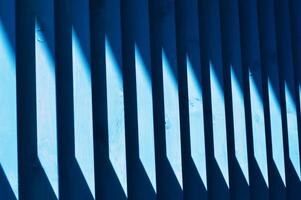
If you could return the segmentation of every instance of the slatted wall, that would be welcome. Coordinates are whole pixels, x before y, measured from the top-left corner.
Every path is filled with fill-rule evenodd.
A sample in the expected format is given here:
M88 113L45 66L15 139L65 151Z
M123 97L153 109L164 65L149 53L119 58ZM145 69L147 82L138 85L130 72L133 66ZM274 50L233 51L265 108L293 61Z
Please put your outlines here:
M269 200L301 200L300 138L301 133L301 0L296 0L0 0L0 200L7 200L174 200Z

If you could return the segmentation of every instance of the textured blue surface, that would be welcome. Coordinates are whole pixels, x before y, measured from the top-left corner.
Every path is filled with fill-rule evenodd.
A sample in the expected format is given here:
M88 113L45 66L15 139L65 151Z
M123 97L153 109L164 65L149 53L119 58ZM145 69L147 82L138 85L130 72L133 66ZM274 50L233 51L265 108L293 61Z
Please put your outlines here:
M2 167L5 174L14 193L16 198L18 198L18 171L17 148L17 126L16 85L15 55L13 44L12 44L0 18L0 73L0 120L1 124L0 131L0 166Z
M45 38L41 29L40 25L36 21L36 36L35 40L36 54L36 79L37 87L36 85L37 111L37 136L38 156L42 166L57 197L58 197L58 155L57 134L56 111L56 99L55 68L53 56L48 46Z
M120 182L125 193L127 194L126 164L125 149L125 136L124 113L123 88L122 75L120 71L120 66L119 66L113 53L109 42L106 38L106 54L107 76L107 82L108 90L107 88L108 108L108 115L109 149L109 157L119 181Z
M89 1L49 0L0 0L0 199L16 200L67 199L77 200L110 199L114 200L139 199L145 196L145 200L166 199L180 200L187 199L255 199L263 200L270 199L301 198L300 135L301 103L300 66L300 19L296 17L299 10L297 0L226 0L179 0L175 1L163 0L93 0Z

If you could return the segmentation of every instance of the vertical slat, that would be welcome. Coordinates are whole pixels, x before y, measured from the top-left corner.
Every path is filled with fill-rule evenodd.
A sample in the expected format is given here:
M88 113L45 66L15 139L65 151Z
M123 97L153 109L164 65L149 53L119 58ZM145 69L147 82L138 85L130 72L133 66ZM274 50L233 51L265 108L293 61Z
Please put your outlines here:
M103 1L95 0L90 3L91 25L92 71L93 87L93 105L94 127L94 133L96 177L96 198L105 199L126 199L128 193L127 184L126 163L125 140L124 96L124 91L122 71L123 67L122 63L121 40L120 5L120 0L113 0Z
M23 200L60 199L84 200L105 199L119 200L132 199L260 199L301 199L301 163L300 159L301 119L301 38L300 0L52 0L0 0L0 199L19 199Z
M19 176L19 198L36 200L41 199L57 199L46 172L39 159L38 142L37 117L36 80L36 63L35 30L37 2L35 1L16 1L16 58L17 80L17 96L18 144Z
M93 141L91 80L90 63L89 39L89 4L79 2L64 0L66 1L55 1L55 44L57 92L57 101L59 156L59 175L60 199L95 199Z
M226 123L225 109L224 84L221 45L220 17L219 12L220 6L218 0L206 0L204 1L199 1L200 28L201 46L201 57L203 69L204 97L205 113L206 113L205 124L205 131L207 166L209 199L230 199L229 186L229 178L228 165L227 146Z
M293 60L295 69L296 87L297 93L299 98L297 110L298 112L299 137L299 141L300 141L301 135L301 55L301 20L299 16L300 12L301 5L301 1L297 0L289 0L290 17L291 31L293 56ZM300 144L299 147L299 151L301 154L300 148Z
M91 199L95 199L94 163L93 133L92 110L92 88L90 58L90 48L89 3L88 1L75 0L71 2L72 22L72 63L73 79L74 125L74 135L75 161L78 166L78 172L77 176L82 176L78 190L87 190L80 193L86 193L80 198Z
M179 192L176 197L172 199L182 199L182 192L179 191L183 189L182 178L182 166L181 151L180 124L179 107L178 84L178 72L176 48L175 18L175 13L174 2L166 0L161 2L161 7L160 11L162 12L161 19L161 23L157 23L161 28L161 32L162 44L161 48L162 58L163 87L165 122L166 155L171 168L171 169L175 176L178 184L174 183L180 188L174 188L173 192Z
M153 112L153 104L150 56L149 31L148 10L148 0L129 0L121 2L122 45L123 53L125 99L126 142L127 152L128 195L129 199L156 199L156 180L155 161Z
M183 191L184 199L204 199L208 198L207 189L206 159L205 144L204 118L203 97L203 88L201 74L200 49L199 28L197 0L176 0L176 23L177 45L177 58L179 69L179 83L180 105L182 154L183 182Z
M251 199L268 199L268 193L269 185L267 163L265 128L264 111L261 72L261 65L259 41L257 10L257 5L256 1L250 0L239 0L240 29L241 33L242 60L244 75L244 80L247 84L244 87L246 106L247 135L248 151L249 165L250 179Z
M73 185L79 181L72 181L77 177L73 174L74 152L74 125L73 102L73 87L72 80L73 82L72 71L72 41L71 18L71 10L69 6L69 0L54 0L55 26L55 54L56 76L57 111L57 120L58 142L59 179L59 199L72 199L74 193L79 191L74 189Z
M35 22L35 52L36 72L35 76L36 80L36 91L37 131L37 144L38 158L42 168L45 173L46 180L48 179L50 185L49 189L56 196L52 198L58 199L58 165L57 142L57 132L56 109L56 92L54 50L55 52L54 41L54 8L52 0L48 0L46 1L38 1L37 6Z
M281 86L282 104L282 116L284 127L285 157L287 185L288 199L301 198L301 191L299 190L301 182L300 161L298 128L297 113L297 95L295 87L295 74L292 51L292 47L291 30L289 16L289 12L288 1L279 0L275 0L275 10L276 32L278 54L278 58L281 72L280 75Z
M17 114L16 79L16 57L15 53L16 49L15 44L15 1L0 1L0 125L0 195L0 199L19 199L18 190L18 166L17 131Z
M220 0L221 7L220 10L221 16L222 50L225 81L225 91L227 119L228 152L229 160L229 170L231 199L250 199L249 179L248 155L246 126L244 93L243 88L244 88L243 71L241 57L240 30L240 24L238 8L238 0Z
M154 114L155 120L155 138L157 178L158 198L161 199L182 199L182 172L181 149L179 105L176 51L175 24L174 2L166 0L161 1L157 0L149 1L150 23L151 51L153 75Z
M258 1L258 11L259 25L261 58L263 69L263 74L264 96L266 116L266 132L267 142L268 162L270 186L270 197L273 199L286 199L286 182L284 160L283 134L282 127L280 96L279 79L279 68L277 56L276 37L275 32L274 3L270 0L265 0L263 1Z
M31 0L25 1L17 1L16 2L16 61L17 83L17 109L18 118L17 116L18 126L18 150L19 172L19 199L36 199L36 188L39 188L39 185L37 176L34 172L35 168L38 164L36 157L36 111L35 88L35 53L34 48L35 42L34 38L35 34L35 30L34 25L35 25L34 12L34 5Z
M264 93L263 95L265 102L266 136L267 142L268 168L270 184L270 198L275 199L286 199L286 181L284 161L284 149L281 113L280 98L279 65L278 65L276 41L274 13L274 3L270 0L264 0L262 1L258 1L258 10L260 41L261 55L263 79Z

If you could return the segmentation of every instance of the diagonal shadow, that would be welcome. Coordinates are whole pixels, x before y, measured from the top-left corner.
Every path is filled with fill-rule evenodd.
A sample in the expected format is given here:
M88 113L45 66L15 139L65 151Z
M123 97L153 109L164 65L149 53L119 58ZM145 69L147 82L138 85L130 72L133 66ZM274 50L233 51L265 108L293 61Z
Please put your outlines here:
M281 110L280 105L280 93L279 70L277 55L275 28L274 14L273 10L274 8L273 1L267 0L262 1L258 1L258 10L259 28L260 44L262 68L263 95L265 115L267 146L267 155L270 193L270 198L275 199L286 199L286 186L284 160L283 133L282 129L281 112L275 112ZM275 137L277 137L277 141L275 141Z
M282 119L283 123L285 160L286 167L287 185L287 194L288 198L300 198L301 193L299 189L301 184L300 175L300 142L298 139L300 136L300 132L298 136L297 104L297 97L296 88L294 77L295 79L294 62L293 64L292 40L289 13L289 6L288 1L276 0L274 2L275 21L278 59L280 68L280 79L281 87L280 85L281 103Z
M1 103L0 120L3 125L1 127L1 150L0 173L0 199L10 199L14 200L18 198L18 188L17 145L17 141L16 100L16 79L15 53L16 49L15 42L16 38L15 37L15 1L0 1L0 35L1 45L0 50L3 55L0 56L1 64L1 81L2 87L0 87L1 93Z
M226 130L223 130L226 123L224 106L224 83L222 63L220 25L219 12L220 6L218 1L200 1L198 6L199 12L201 47L202 78L204 89L204 112L206 117L204 122L205 122L206 157L208 184L208 193L209 199L230 199L230 193L228 185L228 166L227 149L226 145L227 141ZM220 135L218 140L214 137L218 134ZM214 152L223 152L224 154L217 154ZM219 110L216 109L217 106ZM215 148L220 148L219 150Z
M165 122L166 116L166 107L164 99L166 97L164 92L163 69L163 63L167 61L170 66L166 66L170 72L167 76L177 82L177 72L175 34L174 25L174 2L169 0L161 1L154 0L156 1L149 1L150 27L150 36L152 68L153 93L154 111L155 150L156 162L156 171L157 189L158 199L183 199L183 194L182 187L179 182L178 177L182 170L175 172L174 165L173 167L170 158L167 157L168 147L166 136L168 129L180 125L174 124L170 127L169 121ZM164 51L166 57L165 61L161 52ZM173 152L173 156L182 156L177 153ZM173 101L178 101L178 99L174 99ZM178 91L172 91L177 93L178 96ZM177 132L173 132L173 134L177 134ZM174 137L178 137L177 135L173 135ZM177 163L181 161L177 159ZM176 110L180 108L173 108ZM172 116L177 118L178 116ZM175 145L170 143L169 145ZM177 140L181 138L176 138Z
M250 87L251 86L250 79L254 80L254 86L257 91L258 97L260 100L263 96L262 90L261 73L260 53L259 48L259 43L257 25L257 9L256 1L245 1L239 0L239 14L240 22L241 42L241 46L243 73L244 87L243 85L245 99L246 121L247 135L248 157L250 180L250 191L251 199L268 199L269 188L268 187L265 180L264 172L261 171L262 166L258 165L257 159L254 153L259 146L254 147L254 133L259 130L253 130L253 123L258 123L252 120L252 115ZM264 165L262 164L267 161L262 161L261 165ZM263 124L265 123L262 121L260 122ZM266 149L264 147L263 151Z
M106 64L106 40L110 42L110 46L111 48L117 63L120 68L119 70L122 71L120 48L120 34L118 18L112 16L118 16L118 11L116 1L112 2L104 0L92 0L90 3L90 30L91 44L92 78L93 113L94 143L95 178L96 199L108 199L117 200L127 199L126 195L127 191L124 191L123 187L110 159L109 144L109 134L114 134L109 132L108 121L108 106L107 81L108 77L106 77L107 71Z
M293 61L295 68L296 74L295 72L295 77L296 93L300 95L297 95L297 112L298 122L299 138L299 142L301 139L301 57L299 56L301 53L301 42L300 38L301 32L301 21L299 17L299 9L301 5L301 2L296 0L290 0L289 2L290 22L291 31L292 45ZM301 156L301 148L299 148L299 153Z
M246 142L246 129L245 108L243 90L244 83L243 76L243 70L241 58L240 27L238 0L230 0L228 1L221 1L220 10L222 41L222 52L224 76L224 82L226 113L228 148L229 174L230 192L231 199L250 199L249 170L247 155L248 151Z
M153 132L153 116L148 114L153 112L152 107L152 101L148 101L142 96L146 96L151 99L152 99L150 56L148 22L147 1L137 0L130 0L126 1L121 1L121 16L122 38L123 63L124 67L123 74L124 83L125 113L126 143L127 159L128 199L157 199L156 191L155 174L155 168L155 160L148 162L144 159L155 159L151 157L146 158L146 150L154 153L154 147L151 140ZM140 74L141 70L145 72L144 74ZM147 144L142 142L147 140ZM145 90L141 90L142 86Z
M179 82L180 109L181 131L182 162L183 180L183 193L184 199L208 199L206 176L205 151L203 152L205 143L200 140L204 135L203 112L203 107L202 96L201 72L200 55L200 49L197 2L196 0L186 1L177 0L175 2L176 18L177 55ZM196 140L197 146L193 146L192 141ZM199 89L198 91L193 90L192 87ZM190 66L187 61L189 58ZM193 78L190 72L191 69L193 76ZM190 85L191 83L196 85Z
M55 43L56 49L55 53L56 69L57 114L58 124L57 123L58 130L58 141L59 163L59 181L60 199L94 199L88 184L75 155L74 115L73 77L72 42L72 28L74 21L72 13L75 12L68 1L59 1L55 1ZM89 59L88 54L84 54L84 58ZM86 49L82 49L82 51L87 53ZM80 47L84 48L82 43Z
M37 123L36 108L36 92L35 69L35 19L36 13L32 11L36 5L33 6L33 2L25 1L16 1L16 32L17 78L17 96L18 118L18 134L19 180L19 195L20 199L53 199L53 200L57 199L47 177L38 157L37 140L37 131L36 127ZM30 3L32 7L25 6Z
M15 17L15 1L11 0L13 1L0 1L0 22L3 26L8 36L9 42L10 43L12 48L15 50L15 21L14 23Z
M0 199L13 200L17 200L17 199L11 187L7 177L6 176L6 175L1 165L0 166Z

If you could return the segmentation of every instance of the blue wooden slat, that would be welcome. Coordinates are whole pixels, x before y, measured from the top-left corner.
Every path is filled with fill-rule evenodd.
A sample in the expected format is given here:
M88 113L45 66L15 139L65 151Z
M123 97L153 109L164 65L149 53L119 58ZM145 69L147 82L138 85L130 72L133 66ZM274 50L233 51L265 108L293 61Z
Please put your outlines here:
M300 197L301 175L300 147L301 129L301 79L300 0L92 0L88 1L52 0L0 0L0 199L50 200L63 199L84 200L103 199L123 200L128 199L273 199L295 199Z
M47 1L38 5L38 10L35 25L35 33L36 75L35 74L36 82L37 122L37 139L38 157L54 192L58 199L58 161L57 142L56 95L56 93L54 51L54 18L53 1Z
M177 37L177 57L179 69L178 71L179 81L180 103L181 125L182 158L183 178L183 187L184 199L207 199L207 184L206 163L205 140L203 97L202 74L200 58L199 34L198 5L196 0L177 0L176 3L176 31Z
M0 199L19 199L18 190L18 176L17 143L17 121L16 78L15 44L15 8L14 10L15 1L0 1L0 73L0 147Z
M221 41L220 18L219 12L220 8L219 1L201 1L199 6L200 8L199 15L200 13L201 31L201 47L202 61L205 73L203 74L204 80L204 102L211 108L206 108L206 114L211 115L205 122L206 131L207 168L208 180L209 199L221 199L219 198L229 199L229 180L227 144L226 121L224 90L223 63L221 51Z
M152 89L151 78L147 68L150 64L146 65L140 52L138 46L135 46L135 59L136 67L137 93L138 125L139 137L138 135L139 141L139 156L149 178L153 188L156 192L156 181L155 164L154 141L153 115L152 102Z
M279 63L281 71L280 75L282 94L282 101L283 113L282 111L284 125L285 141L286 165L286 172L288 191L287 189L288 198L300 198L301 194L300 189L299 191L301 177L300 166L299 136L298 131L297 108L297 91L295 87L295 73L293 60L291 30L288 1L275 0L275 11L276 31L278 54Z
M244 97L244 92L243 69L241 59L240 28L240 24L238 8L238 1L236 0L220 1L221 7L221 23L223 59L224 63L225 87L226 108L227 116L228 146L230 186L232 189L231 195L232 199L242 199L240 198L248 199L250 198L249 183L249 173L248 158L247 139Z
M107 73L108 111L109 138L109 149L110 159L120 182L122 186L125 193L127 193L126 174L126 169L125 146L124 110L123 99L123 91L122 75L119 68L119 64L117 62L112 49L108 40L106 40L106 55L107 69Z
M151 73L149 34L148 11L148 0L128 0L121 2L122 43L123 63L124 68L123 73L124 78L126 134L126 139L128 186L128 197L131 199L144 199L149 200L156 199L157 186L156 181L154 138L152 82Z
M290 0L289 2L290 16L291 28L292 42L294 65L296 73L295 74L296 82L296 86L297 92L299 96L299 106L297 110L299 111L299 122L298 120L299 128L299 138L300 140L301 124L301 55L300 57L301 51L301 20L299 16L300 15L299 10L301 6L301 2L297 0Z
M248 1L240 0L239 5L241 36L242 60L244 71L244 79L247 84L244 88L246 96L246 102L248 145L248 151L250 175L250 182L251 196L256 199L268 199L268 191L269 185L267 163L266 138L265 137L265 126L263 102L261 72L261 65L259 41L257 10L257 1L247 0Z
M55 193L57 200L59 196L58 181L58 160L57 129L56 96L55 67L54 54L55 50L54 41L54 12L53 1L46 1L37 3L37 9L35 29L35 42L36 64L36 90L37 112L37 134L38 156L40 162L54 193Z
M279 70L277 55L276 39L275 30L274 9L273 1L269 0L262 1L258 1L259 9L258 8L259 18L259 25L260 39L261 55L263 70L263 77L266 112L266 128L268 155L268 162L270 185L270 197L274 199L285 199L286 192L285 194L286 181L284 161L284 144L281 114L280 93Z
M182 199L183 195L182 190L183 186L182 181L182 170L181 147L180 124L178 87L176 46L174 2L165 0L161 1L156 0L154 1L149 1L151 50L153 87L154 103L155 140L156 158L157 189L159 199Z
M123 70L121 55L121 35L120 12L120 0L114 0L112 1L106 1L106 8L105 13L106 19L105 24L106 26L105 47L106 77L108 110L108 136L109 154L110 160L123 190L127 197L127 181L126 170L125 139L124 104L123 85L122 68Z
M94 140L96 192L96 198L107 199L126 199L128 195L127 180L125 138L124 90L122 71L121 32L120 13L120 4L119 0L107 1L96 1L90 1L91 41L93 96L93 112Z
M18 170L19 178L19 199L30 199L34 200L43 198L56 199L55 195L52 189L47 176L38 158L37 132L36 83L36 70L35 62L36 58L35 51L35 24L36 14L34 11L37 7L36 2L30 1L20 1L16 0L16 61L17 83L17 110L18 118L17 116L18 128L18 156L19 172Z
M135 14L135 23L137 28L134 29L135 47L135 56L136 78L137 100L138 120L138 124L139 152L139 156L149 178L155 193L157 189L156 182L155 160L154 141L153 109L153 101L152 88L151 71L150 48L149 40L148 9L147 1L136 0L138 1L133 2L137 11Z
M89 14L89 2L77 1L73 1L71 9L72 9L72 53L73 71L74 117L74 132L75 154L76 159L90 191L90 192L95 200L94 162L93 133L92 110L92 89L90 59L90 47Z
M176 54L175 22L174 3L167 1L162 1L163 8L162 12L165 12L161 19L162 33L162 47L161 52L163 79L164 106L165 122L166 155L169 162L174 173L181 188L183 188L182 181L181 143L180 132L179 100L178 91L178 80Z
M57 115L58 146L59 174L59 198L66 199L95 199L94 166L92 111L91 74L90 70L89 33L89 3L75 2L71 6L65 1L54 1L55 33L55 59L56 70Z

